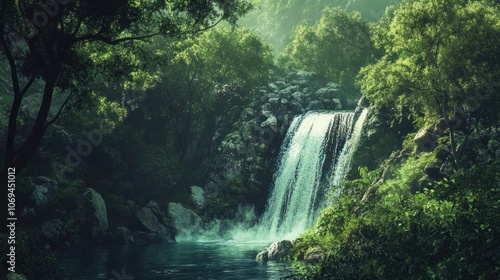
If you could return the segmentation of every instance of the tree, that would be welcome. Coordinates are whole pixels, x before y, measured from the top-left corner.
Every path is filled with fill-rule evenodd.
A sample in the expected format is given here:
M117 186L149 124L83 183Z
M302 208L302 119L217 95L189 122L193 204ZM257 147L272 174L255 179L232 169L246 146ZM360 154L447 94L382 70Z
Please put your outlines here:
M386 7L393 4L399 3L402 0L260 0L257 6L242 22L251 28L268 41L272 43L278 53L282 52L290 40L295 28L304 21L314 22L320 19L323 11L325 7L338 8L350 12L360 12L363 18L370 21L376 21L383 15Z
M459 167L461 150L455 136L455 130L458 126L454 116L460 113L464 116L464 121L489 117L498 118L498 106L500 97L495 87L500 77L500 7L490 1L444 0L419 0L417 1L406 1L394 11L389 12L379 25L375 33L375 43L385 49L385 54L378 62L363 69L361 74L362 80L361 84L363 93L375 104L396 107L400 110L409 109L415 118L429 122L441 117L446 122L449 132L449 140L456 167Z
M167 126L175 135L180 158L186 161L186 155L191 156L189 146L196 144L194 139L198 137L210 142L217 122L229 117L228 111L237 105L245 103L255 97L256 88L268 82L273 63L272 50L270 45L264 43L255 35L246 29L238 28L231 29L223 27L216 27L197 37L179 41L166 41L162 39L156 40L153 53L161 53L157 58L160 63L159 77L160 81L143 102L140 109L150 121ZM170 52L160 51L168 45L167 49L175 51ZM210 146L209 142L200 146ZM204 138L201 134L206 134Z
M349 95L354 96L358 93L355 84L356 76L361 68L375 59L376 52L371 39L370 30L367 22L362 19L360 13L354 13L350 14L338 8L326 8L320 21L312 27L303 25L297 28L293 40L280 58L281 63L290 68L316 72L328 80L338 82Z
M13 92L13 101L10 111L4 162L1 181L5 182L7 177L7 168L15 168L17 174L21 172L35 152L46 130L62 113L66 102L59 108L54 116L50 116L50 110L55 92L64 91L72 93L81 92L81 84L89 83L98 69L94 69L95 55L92 46L114 46L133 41L145 41L156 36L182 36L193 35L210 28L222 21L226 21L234 25L239 17L248 12L252 5L245 0L229 1L225 0L189 1L176 0L172 1L124 0L101 1L93 0L87 1L79 0L65 1L61 0L29 1L20 1L0 0L0 39L1 53L7 60L11 75ZM19 110L24 98L29 94L30 88L36 80L43 80L43 91L39 109L28 138L19 139L17 132ZM2 187L2 200L6 192L6 188Z

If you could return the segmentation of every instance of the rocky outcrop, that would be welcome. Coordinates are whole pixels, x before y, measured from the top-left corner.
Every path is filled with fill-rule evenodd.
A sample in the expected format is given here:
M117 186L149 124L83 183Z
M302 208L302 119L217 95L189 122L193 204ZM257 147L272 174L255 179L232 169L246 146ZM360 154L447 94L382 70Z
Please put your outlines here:
M361 134L359 143L353 155L351 165L353 166L347 175L347 180L359 177L357 166L366 166L370 170L375 170L386 159L390 156L392 152L401 149L404 138L407 134L413 130L413 124L406 118L402 117L398 119L394 119L394 112L387 108L381 109L382 108L368 107L370 105L365 98L361 98L358 103L356 114L360 114L363 108L368 108L368 112Z
M241 112L228 133L218 129L213 139L215 149L209 179L203 188L209 205L211 199L216 198L220 199L235 210L238 204L254 204L258 213L264 209L269 186L272 180L272 171L283 139L295 116L311 110L340 110L346 106L339 100L344 96L338 86L332 83L326 84L318 81L315 74L306 72L293 73L282 81L276 81L260 89L255 100L240 110ZM221 211L225 213L233 213L236 211ZM238 197L238 193L244 193L244 196Z
M443 120L437 124L425 127L419 130L415 136L414 141L417 146L417 152L432 152L437 146L437 141L439 137L443 135L444 131L446 128L446 124Z
M282 260L286 258L289 254L293 246L291 241L287 240L280 240L282 241L277 241L273 243L265 250L259 253L256 258L257 261L278 260Z
M201 224L201 218L195 213L191 210L184 207L179 203L170 202L168 205L168 214L171 219L171 223L172 227L176 229L177 233L180 234L190 235L197 232L200 228Z
M190 187L191 193L191 198L194 206L199 210L203 210L203 209L205 206L205 193L203 189L201 187L193 185L193 186Z
M83 227L92 238L97 241L102 241L104 237L107 232L109 227L106 206L104 200L101 195L91 188L88 188L85 192L80 199L80 205L83 215Z
M169 222L157 203L153 201L151 201L136 212L136 217L143 228L152 233L158 234L163 240L170 242L175 242L174 230L169 224ZM143 239L148 239L147 237ZM135 238L137 239L137 235Z

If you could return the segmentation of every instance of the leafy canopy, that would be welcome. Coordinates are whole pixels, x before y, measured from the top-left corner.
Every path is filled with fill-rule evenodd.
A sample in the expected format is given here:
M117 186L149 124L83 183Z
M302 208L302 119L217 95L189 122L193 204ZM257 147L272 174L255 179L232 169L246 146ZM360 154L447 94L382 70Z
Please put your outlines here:
M385 54L378 62L363 69L361 74L362 80L361 85L363 93L373 102L380 105L396 106L401 110L408 108L417 116L427 119L448 118L461 108L472 110L486 110L499 101L499 96L493 85L500 77L500 7L488 1L444 0L433 1L420 0L418 1L406 1L395 10L388 13L376 29L375 43L385 50Z

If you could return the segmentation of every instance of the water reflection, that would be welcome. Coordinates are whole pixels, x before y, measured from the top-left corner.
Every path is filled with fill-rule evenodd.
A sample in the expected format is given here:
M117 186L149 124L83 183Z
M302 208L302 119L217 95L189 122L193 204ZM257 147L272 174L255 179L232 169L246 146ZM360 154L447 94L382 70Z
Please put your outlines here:
M137 245L81 248L72 253L73 264L82 274L82 279L110 279L123 280L128 279L132 280L175 279L214 279L218 280L233 279L279 279L289 274L291 262L274 262L260 263L255 261L256 254L267 247L270 243L256 242L237 242L220 241L216 242L198 242L167 244ZM122 276L123 272L130 277ZM119 275L121 279L117 279L115 275Z

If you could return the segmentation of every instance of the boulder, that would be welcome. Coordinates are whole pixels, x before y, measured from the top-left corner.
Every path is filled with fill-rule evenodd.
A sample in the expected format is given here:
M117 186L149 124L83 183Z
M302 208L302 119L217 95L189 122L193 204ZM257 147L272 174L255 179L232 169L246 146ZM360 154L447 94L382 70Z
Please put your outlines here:
M136 217L142 226L151 233L155 233L161 236L170 241L175 242L174 231L169 225L169 222L157 203L153 201L151 201L136 212Z
M179 232L186 234L190 234L195 232L200 229L201 222L201 218L195 213L191 210L184 207L179 203L170 202L168 206L168 214L172 219L172 226Z
M292 247L292 242L288 240L280 240L282 241L277 241L273 243L269 246L267 250L268 252L268 259L271 260L281 260L283 259L289 254Z
M88 188L85 192L80 199L80 206L82 210L84 219L83 217L84 228L86 228L91 236L97 241L102 241L103 237L107 232L109 227L105 202L101 195L91 188Z
M201 210L205 207L205 193L203 189L201 187L193 185L193 186L190 187L191 191L191 198L195 207Z
M417 151L420 152L432 152L436 146L438 136L434 133L434 129L431 127L425 127L418 131L415 137L414 136L414 141L417 146Z
M117 243L122 244L130 244L135 242L134 238L131 232L125 227L117 227L114 232L114 238Z
M263 262L268 261L268 252L269 251L265 250L257 254L256 259L256 261Z
M32 198L36 206L40 209L45 209L53 205L57 205L58 203L56 194L56 190L60 187L57 182L51 179L46 177L41 176L36 178L32 184L34 188L32 195Z
M315 264L321 262L324 257L325 253L324 252L321 248L316 247L312 247L307 249L304 255L304 262Z

